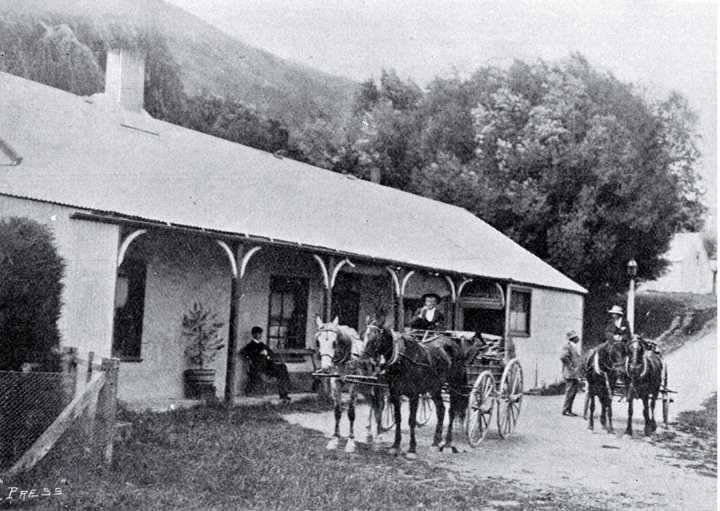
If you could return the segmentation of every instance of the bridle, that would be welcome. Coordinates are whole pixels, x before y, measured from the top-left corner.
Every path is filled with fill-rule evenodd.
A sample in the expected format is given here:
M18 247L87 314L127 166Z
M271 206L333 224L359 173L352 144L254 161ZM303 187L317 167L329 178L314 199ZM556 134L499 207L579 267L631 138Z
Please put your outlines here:
M348 362L353 356L356 358L360 355L353 353L352 346L351 349L346 351L342 358L338 359L336 358L337 352L341 351L335 348L333 354L327 353L323 353L320 349L319 354L322 361L322 357L330 358L332 364L334 365L341 366ZM317 331L315 337L319 349L319 340L322 333L333 334L335 335L335 341L332 343L337 346L340 335L337 330L329 328L325 328Z
M366 338L368 330L375 330L378 334L378 340L382 340L384 334L386 329L371 323L369 323L366 327L363 337ZM384 357L386 361L392 358L392 354L394 347L394 343L391 342L390 347L386 353L377 353L380 357ZM363 344L363 353L367 345L365 341Z
M633 380L641 380L647 374L648 368L648 362L644 355L645 350L640 338L633 338L628 345L628 354L625 359L625 370L627 375ZM634 353L640 353L642 360L642 370L640 376L633 376L638 373L636 370L630 371L630 354L631 350ZM633 360L633 368L637 367L638 364L636 360Z

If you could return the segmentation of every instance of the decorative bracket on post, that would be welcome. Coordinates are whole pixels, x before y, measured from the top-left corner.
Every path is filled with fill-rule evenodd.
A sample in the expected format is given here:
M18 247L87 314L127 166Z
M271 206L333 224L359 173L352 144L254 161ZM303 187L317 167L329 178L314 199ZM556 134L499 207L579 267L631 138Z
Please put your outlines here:
M137 238L148 231L145 229L136 230L130 234L123 240L119 249L117 261L117 267L119 268L124 260L127 251L131 243Z

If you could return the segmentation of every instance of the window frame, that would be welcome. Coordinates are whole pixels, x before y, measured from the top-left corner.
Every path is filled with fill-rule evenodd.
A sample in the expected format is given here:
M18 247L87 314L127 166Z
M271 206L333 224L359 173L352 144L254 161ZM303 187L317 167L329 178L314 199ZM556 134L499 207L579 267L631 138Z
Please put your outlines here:
M517 337L531 337L532 304L532 289L523 287L511 287L510 292L508 310L508 334ZM515 295L527 297L526 298L527 311L519 311L513 308ZM525 326L523 329L517 329L517 313L526 313Z
M286 350L303 349L307 348L307 311L309 300L309 293L310 287L308 279L303 277L288 275L271 275L269 284L268 303L268 315L266 335L268 346L272 349L280 351ZM273 335L273 327L277 326L282 328L282 325L274 325L273 320L279 317L273 314L273 294L279 291L276 290L284 285L289 285L290 288L294 287L301 292L293 295L293 299L297 301L298 296L300 298L299 303L294 303L294 310L304 305L304 309L300 313L304 319L304 323L298 320L297 330L297 336L298 340L302 339L302 346L287 345L288 340L287 325L284 337ZM280 291L281 294L289 293L289 291ZM280 316L282 320L290 319ZM285 281L281 284L277 284L281 281ZM282 339L282 346L280 342Z

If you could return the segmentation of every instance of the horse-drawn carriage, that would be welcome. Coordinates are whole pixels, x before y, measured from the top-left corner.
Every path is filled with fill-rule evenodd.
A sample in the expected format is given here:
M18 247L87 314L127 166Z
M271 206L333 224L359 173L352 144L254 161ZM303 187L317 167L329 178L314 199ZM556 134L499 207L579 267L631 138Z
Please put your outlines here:
M414 331L407 335L398 334L373 322L368 322L362 349L368 354L368 346L379 343L376 348L370 348L370 356L384 361L384 370L390 372L405 363L405 369L392 375L384 372L369 374L315 372L315 376L332 378L336 381L364 388L373 388L383 397L373 406L379 432L396 426L395 449L399 444L400 393L409 397L410 403L410 423L411 436L409 453L414 454L414 427L429 422L434 407L438 420L433 445L439 447L439 443L445 407L443 400L450 401L450 421L444 447L452 448L452 421L461 417L468 443L476 448L486 436L495 410L498 430L501 437L506 439L514 430L521 410L523 390L523 377L521 365L517 359L508 359L503 337L459 331ZM319 324L319 332L330 332L333 327ZM340 414L336 397L336 437L338 433L337 424ZM384 347L380 347L381 339L385 340ZM353 412L350 418L352 431ZM332 344L337 347L337 337ZM395 406L389 404L394 400Z

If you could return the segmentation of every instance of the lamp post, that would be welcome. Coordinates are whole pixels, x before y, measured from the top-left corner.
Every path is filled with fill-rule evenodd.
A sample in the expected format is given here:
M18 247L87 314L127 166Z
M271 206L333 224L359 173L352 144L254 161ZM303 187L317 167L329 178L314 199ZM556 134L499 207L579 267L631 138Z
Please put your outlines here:
M635 278L637 274L637 270L638 266L636 260L632 259L627 264L627 273L630 278L629 290L627 300L627 319L629 326L631 335L634 334L635 286Z

